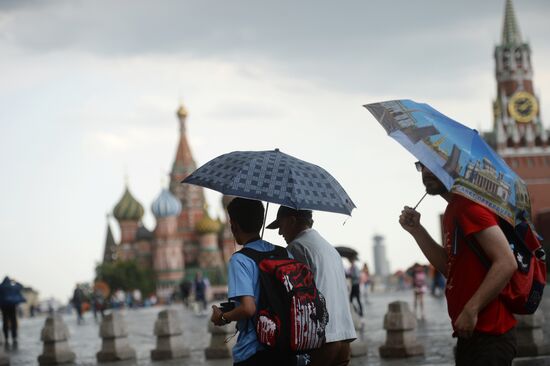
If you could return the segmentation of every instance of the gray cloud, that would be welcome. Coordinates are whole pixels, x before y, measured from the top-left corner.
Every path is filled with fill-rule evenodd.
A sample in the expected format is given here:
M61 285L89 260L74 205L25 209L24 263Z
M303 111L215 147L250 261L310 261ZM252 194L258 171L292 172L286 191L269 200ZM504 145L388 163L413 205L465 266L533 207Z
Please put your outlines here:
M499 40L504 7L503 0L450 2L434 0L410 1L356 1L352 2L300 1L259 2L248 0L230 2L202 1L102 1L60 1L16 7L14 1L0 10L12 19L0 28L5 39L29 52L48 52L71 50L96 54L102 57L126 57L155 54L167 54L217 58L244 64L253 61L270 60L287 75L318 80L326 85L356 91L375 86L381 93L395 93L396 89L411 94L420 79L435 85L451 72L459 79L473 73L486 73L492 65L492 45L486 39ZM530 19L532 28L547 27L546 15L550 14L550 2L542 0L516 3L516 11L521 27L523 19ZM389 72L394 79L402 80L399 88L387 82ZM541 29L537 34L548 34Z

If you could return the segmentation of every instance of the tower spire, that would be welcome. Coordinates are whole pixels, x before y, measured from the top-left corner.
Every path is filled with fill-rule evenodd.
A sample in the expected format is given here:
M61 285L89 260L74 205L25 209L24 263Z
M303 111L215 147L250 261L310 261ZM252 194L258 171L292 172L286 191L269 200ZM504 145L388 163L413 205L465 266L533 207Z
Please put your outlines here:
M518 24L516 20L515 14L512 2L512 0L507 0L506 3L502 34L502 45L520 45L522 42Z
M106 218L107 224L107 230L104 250L103 263L110 263L116 260L117 249L116 245L111 229L109 222L110 218L110 214L107 214Z
M183 104L181 104L176 113L180 124L180 137L176 153L176 157L172 169L172 181L176 180L177 184L188 175L196 169L196 166L187 140L186 131L186 119L188 114L186 109Z
M188 112L181 103L176 114L180 123L180 136L177 149L176 154L170 175L170 191L180 200L182 208L178 220L178 233L185 243L196 240L194 236L195 225L204 215L203 207L205 199L202 187L183 184L180 182L196 169L196 164L193 158L187 137L185 125ZM191 261L194 259L189 256L185 259Z

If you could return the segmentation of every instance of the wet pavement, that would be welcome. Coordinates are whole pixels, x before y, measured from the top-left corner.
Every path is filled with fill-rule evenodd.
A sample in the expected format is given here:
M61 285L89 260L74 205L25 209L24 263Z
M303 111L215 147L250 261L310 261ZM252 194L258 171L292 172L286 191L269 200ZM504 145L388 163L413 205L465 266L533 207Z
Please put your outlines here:
M418 321L417 339L425 348L425 355L404 359L389 360L379 358L378 347L384 343L386 334L382 326L384 315L390 302L399 300L408 302L412 310L412 291L401 292L369 294L369 304L364 304L365 314L365 330L362 336L368 343L368 356L352 359L351 365L379 365L392 366L415 365L454 365L452 352L455 341L451 336L451 329L446 310L446 301L442 298L436 298L426 295L425 300L425 320ZM161 362L151 362L150 352L155 346L156 339L153 335L153 329L157 314L165 307L158 307L134 310L124 310L129 336L129 343L137 351L137 361L116 363L116 365L153 365L157 366L180 365L202 365L211 366L232 365L232 360L205 360L204 349L209 345L210 335L207 331L208 315L199 316L179 305L173 305L172 308L177 309L182 323L183 335L187 346L191 352L191 356L177 361ZM86 314L84 324L78 326L74 315L64 315L64 320L69 329L70 335L69 343L76 356L76 365L97 365L95 355L101 347L101 340L99 336L99 326L90 314ZM42 344L40 340L40 333L45 321L44 316L30 319L21 319L19 330L19 345L17 350L7 350L12 365L36 365L38 356L42 351ZM550 288L547 287L543 304L543 313L550 314ZM545 323L544 330L545 340L550 340L550 319Z

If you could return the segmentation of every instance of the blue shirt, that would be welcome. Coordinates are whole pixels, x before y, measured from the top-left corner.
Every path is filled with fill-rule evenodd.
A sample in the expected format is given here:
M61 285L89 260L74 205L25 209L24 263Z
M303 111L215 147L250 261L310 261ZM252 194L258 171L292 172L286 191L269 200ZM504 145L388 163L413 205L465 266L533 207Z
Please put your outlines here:
M237 306L239 306L238 298L242 296L251 296L255 298L256 307L258 307L260 294L259 268L251 258L237 252L230 258L228 269L228 298L235 301ZM233 359L235 363L245 361L259 351L264 349L257 339L254 322L253 318L237 321L237 328L239 331L238 339L233 349ZM263 252L275 250L275 246L263 240L259 240L246 244L246 247Z

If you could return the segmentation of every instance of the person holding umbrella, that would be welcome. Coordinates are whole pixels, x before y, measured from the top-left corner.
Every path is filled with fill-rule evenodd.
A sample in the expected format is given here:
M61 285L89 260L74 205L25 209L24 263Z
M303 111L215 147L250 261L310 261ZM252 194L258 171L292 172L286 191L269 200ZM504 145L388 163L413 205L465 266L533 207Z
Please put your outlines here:
M446 297L454 331L454 335L458 337L456 356L456 365L510 365L516 353L516 342L514 328L516 324L515 318L498 296L517 268L517 264L504 234L498 225L498 218L492 211L462 196L449 192L443 183L428 169L422 163L417 163L427 193L431 195L439 195L448 202L443 221L444 245L439 245L430 235L420 222L421 213L406 205L399 218L400 225L411 234L426 257L437 270L447 275ZM474 238L491 263L488 272L467 244L465 237ZM454 235L458 229L462 230L462 235Z
M456 365L510 365L516 353L515 328L516 320L500 295L518 268L518 262L503 230L514 230L519 225L532 232L530 201L527 185L486 142L476 131L448 117L427 104L405 99L373 103L365 105L390 136L417 158L416 168L422 175L427 194L440 196L448 202L443 220L443 246L439 245L420 223L420 214L415 210L422 199L413 208L405 206L399 218L400 225L411 234L431 264L447 278L446 294L448 310L457 341ZM541 298L544 285L540 282L531 289L534 299ZM535 253L529 248L529 254L536 258L544 258L544 253Z
M280 214L291 212L307 211L311 220L311 210L339 213L349 215L356 206L338 181L323 168L274 149L265 151L236 151L221 155L206 163L184 179L181 183L192 184L212 189L227 195L248 198L244 201L259 200L269 203L275 203L291 209L285 213L285 208L280 208ZM338 356L344 359L342 365L349 363L349 344L340 344L339 340L353 340L356 336L349 312L343 266L340 258L333 247L329 244L315 231L311 229L312 219L310 224L301 221L289 229L291 233L284 239L291 243L301 232L308 232L300 237L314 245L323 245L323 250L328 247L332 248L332 253L327 256L331 260L313 258L318 249L311 250L312 259L311 264L319 265L317 275L312 267L317 287L322 293L335 299L331 301L336 310L331 310L327 298L327 307L330 315L326 333L327 349L319 349L331 360L333 356L331 346L338 346ZM270 244L261 240L264 231L260 232L266 216L259 220L257 233L256 227L245 229L244 222L256 222L257 217L239 218L236 207L243 202L242 198L235 198L228 207L232 231L238 243L252 246ZM221 311L214 308L212 319L215 325L227 320L238 320L245 322L245 315L251 316L255 313L248 308L223 313L224 321L221 317ZM234 353L234 360L244 360L243 353L248 357L252 354L244 348L245 341L262 356L254 342L240 334ZM332 288L326 292L316 277L324 274L328 281L338 281L339 291L344 291L342 295L338 292L332 292ZM246 268L234 258L244 257L238 254L233 256L230 262L230 271ZM238 296L231 288L240 289L238 284L246 281L232 283L232 278L238 278L229 274L229 296ZM249 291L240 295L247 303L254 304L248 298L254 295ZM332 322L333 329L347 329L342 333L334 334L330 332ZM281 216L277 213L279 218L292 220L297 215ZM286 365L290 364L287 360L277 364ZM329 273L335 273L334 278L329 278ZM262 213L267 212L260 203ZM250 267L253 275L256 267ZM345 303L340 306L340 300ZM251 278L256 281L256 277Z
M278 355L264 349L258 340L253 319L256 315L260 296L260 288L259 269L254 260L241 253L237 252L231 257L228 267L228 298L236 303L235 309L224 312L216 305L212 306L211 322L216 325L221 326L237 320L238 337L237 342L233 348L233 355L234 365L244 366L249 365L291 365L295 355ZM263 225L264 213L264 208L261 202L237 197L232 200L227 207L230 221L230 226L236 242L240 245L257 251L266 252L273 251L275 246L260 238L260 231Z
M326 343L319 349L310 352L310 366L331 365L348 365L351 356L350 343L357 337L355 331L349 307L345 273L341 257L337 250L313 228L312 210L297 210L284 206L280 206L276 219L265 228L272 229L279 229L279 233L284 239L288 245L287 250L298 260L308 265L313 273L316 286L325 297L327 309L329 313L329 319L326 329Z

